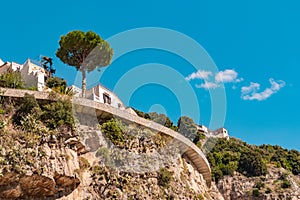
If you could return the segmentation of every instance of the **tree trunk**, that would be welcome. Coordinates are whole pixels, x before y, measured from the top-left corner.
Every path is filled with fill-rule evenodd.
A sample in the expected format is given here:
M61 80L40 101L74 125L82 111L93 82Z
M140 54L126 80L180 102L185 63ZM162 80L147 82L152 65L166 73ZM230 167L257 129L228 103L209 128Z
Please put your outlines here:
M82 97L85 98L86 96L86 71L84 70L82 70Z

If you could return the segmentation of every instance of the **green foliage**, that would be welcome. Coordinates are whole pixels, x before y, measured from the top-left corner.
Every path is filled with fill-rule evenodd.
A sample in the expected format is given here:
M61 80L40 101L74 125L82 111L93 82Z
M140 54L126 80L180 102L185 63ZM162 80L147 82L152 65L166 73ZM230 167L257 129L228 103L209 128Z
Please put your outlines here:
M21 76L21 73L19 72L5 72L0 75L0 87L11 88L22 89L24 85L24 82Z
M258 176L265 175L267 172L267 168L265 163L263 162L262 157L259 153L251 150L249 150L242 154L241 153L240 161L239 159L238 171L249 177L254 176Z
M145 113L134 108L132 108L136 113L138 116L146 119L151 119L149 114L147 113Z
M36 100L34 96L26 93L22 99L20 99L19 104L19 106L16 111L13 117L13 122L18 125L21 125L21 120L26 116L29 114L30 114L35 118L39 118L41 111L39 105Z
M223 152L214 152L211 154L209 154L209 158L208 158L213 164L212 174L215 181L217 181L225 175L233 175L234 173L237 169L238 168L239 154L229 151L225 151Z
M133 109L139 117L140 117L151 120L155 122L165 126L175 131L177 131L177 125L176 127L170 119L170 118L163 114L159 114L155 112L145 113L136 109L133 108Z
M290 188L291 186L291 182L289 180L285 179L284 179L281 185L282 188L287 189L285 188Z
M119 120L113 118L108 121L104 123L101 125L101 129L107 138L113 143L117 145L123 145L123 144L125 141L125 135L124 133L126 129L122 122Z
M224 175L222 171L219 166L215 166L217 167L213 167L211 173L212 173L212 177L214 181L218 182Z
M30 114L26 114L28 115L22 117L21 122L21 127L23 131L25 131L33 133L40 133L41 131L42 126L43 126L42 122L37 119L37 118Z
M61 94L65 94L66 89L67 85L67 82L64 80L58 77L52 77L48 79L46 83L46 86L50 88L54 91Z
M96 67L100 67L109 65L113 54L113 50L111 49L109 44L98 35L91 31L84 32L82 31L76 30L70 32L66 35L61 37L59 42L60 48L56 51L56 56L61 59L61 61L71 66L75 66L79 70L83 70L93 71ZM91 62L85 63L84 62L90 55L95 48L99 51L98 58L94 60L91 60Z
M288 178L288 174L284 174L280 177L281 181L282 179L281 188L287 189L285 188L290 188L291 186L291 182L286 178Z
M266 165L260 154L254 149L249 145L239 140L233 138L228 141L225 139L218 139L215 145L212 150L207 156L209 162L212 168L212 175L214 180L217 181L225 175L233 175L234 171L238 171L248 176L258 176L265 175L267 171Z
M172 177L173 173L169 171L165 168L161 168L158 174L158 184L163 187L167 187L172 179Z
M271 188L267 187L266 191L266 195L267 194L273 193L272 192Z
M202 194L199 194L197 197L198 200L204 200L204 198Z
M92 168L92 172L96 175L97 175L101 174L102 170L102 168L98 165L94 165Z
M6 124L4 121L0 120L0 130L4 129L4 128Z
M265 193L268 194L272 193L272 190L268 187L267 186Z
M232 171L237 171L249 177L256 176L264 176L267 171L267 164L274 164L277 166L282 167L290 171L295 175L298 175L300 172L300 153L295 150L290 150L284 149L280 146L264 145L259 146L251 145L236 139L232 138L228 141L224 139L218 139L215 145L212 149L212 151L208 153L207 157L212 169L212 174L213 178L217 181L225 175L232 175Z
M28 90L34 91L38 91L38 88L34 86L30 87L25 88Z
M264 159L274 164L279 167L282 167L290 171L295 175L299 175L300 173L300 152L299 152L295 150L291 150L283 149L282 147L278 146L265 145L261 145L260 147L259 145L260 154L263 155Z
M260 194L260 192L258 188L254 188L252 192L252 194L254 197L258 197Z
M256 183L254 187L254 188L258 188L259 190L265 187L265 183L261 181L257 183Z
M113 50L110 46L109 43L104 40L97 34L91 31L84 32L82 31L77 30L69 32L66 36L61 36L59 43L60 47L56 52L56 56L64 63L76 67L76 69L82 72L83 80L82 85L83 93L85 96L86 84L86 71L90 72L97 68L107 66L110 64L113 54Z
M148 113L149 116L151 120L155 122L165 126L169 128L173 127L174 125L172 121L167 116L163 114L159 114L155 112L150 112L152 113Z
M63 125L68 127L72 130L74 130L75 126L75 119L73 115L71 102L68 100L64 100L60 99L60 100L47 104L42 107L43 112L41 116L41 118L48 128L49 127L50 129L54 129Z
M5 91L0 90L0 115L3 114L5 114L5 110L3 109L4 107L5 97L3 96L4 92Z

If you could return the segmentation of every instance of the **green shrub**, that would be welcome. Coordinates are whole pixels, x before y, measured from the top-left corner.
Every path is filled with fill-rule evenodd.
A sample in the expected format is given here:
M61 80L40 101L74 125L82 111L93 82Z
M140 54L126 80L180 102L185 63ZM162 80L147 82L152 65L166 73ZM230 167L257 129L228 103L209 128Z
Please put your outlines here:
M145 113L136 109L133 108L133 109L139 117L140 117L151 120L155 122L165 126L175 131L177 131L177 126L175 126L168 116L167 116L164 114L159 114L155 112Z
M42 108L43 112L41 116L41 118L48 128L49 127L50 129L54 129L63 125L65 125L74 131L75 127L75 118L72 111L72 105L70 101L69 100L65 100L59 99L58 101L52 102L43 106Z
M32 87L28 87L25 89L33 91L38 91L38 88L34 86L30 86Z
M158 174L158 184L163 187L167 187L172 179L172 177L173 173L169 171L165 168L161 168Z
M41 110L37 101L34 96L26 93L22 99L20 99L19 106L16 111L13 117L13 122L18 125L21 125L21 120L26 116L29 114L30 114L36 119L40 117L41 111Z
M204 200L204 198L202 194L199 194L197 197L198 200Z
M20 125L22 130L28 132L39 134L42 132L42 128L43 126L42 122L38 120L33 115L29 114L25 115L27 116L22 117L21 121L21 125Z
M258 188L254 188L252 192L252 195L256 197L258 197L260 194L260 192Z
M281 187L285 189L288 188L292 187L291 186L291 182L289 180L285 179L284 179L281 184Z
M217 139L217 141L211 142L212 147L210 152L207 154L207 158L211 166L212 170L212 174L213 178L217 181L222 178L223 175L233 175L234 171L237 171L249 177L265 175L267 171L266 162L263 158L261 154L258 147L249 145L237 139L231 138L230 140L222 139ZM206 145L205 143L204 149Z
M23 88L24 82L21 76L21 73L19 72L5 72L0 75L0 87L10 88L14 88L19 89Z
M268 187L267 187L265 193L267 194L269 194L273 191Z
M123 144L125 141L125 127L122 122L116 119L113 118L106 122L101 125L101 129L107 138L108 139L114 144L117 145L123 145Z
M0 120L0 130L4 129L4 128L6 124L4 121Z
M243 153L240 158L238 167L238 171L249 177L255 176L259 176L264 175L267 173L267 167L265 163L264 163L260 154L256 152L252 151L248 151L244 153Z
M275 145L277 146L266 145L262 145L259 147L262 155L263 155L264 159L274 164L278 167L282 167L290 171L295 175L296 175L300 174L300 152L293 150L283 149L282 147Z
M169 128L173 128L173 129L175 128L173 123L167 116L163 114L159 114L155 112L150 112L152 113L148 113L150 117L151 120L155 122L160 124Z
M66 90L67 84L67 83L64 79L57 77L52 77L48 79L46 83L46 86L52 89L53 91L64 94Z
M212 167L212 177L215 182L218 182L223 176L223 174L222 169L221 171L218 167L214 167L213 169Z

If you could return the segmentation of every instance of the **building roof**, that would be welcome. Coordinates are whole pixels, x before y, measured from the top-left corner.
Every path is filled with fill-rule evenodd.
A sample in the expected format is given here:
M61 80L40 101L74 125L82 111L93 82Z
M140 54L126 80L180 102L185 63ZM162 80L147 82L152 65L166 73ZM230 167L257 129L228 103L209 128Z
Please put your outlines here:
M2 59L0 59L0 65L1 67L4 63Z

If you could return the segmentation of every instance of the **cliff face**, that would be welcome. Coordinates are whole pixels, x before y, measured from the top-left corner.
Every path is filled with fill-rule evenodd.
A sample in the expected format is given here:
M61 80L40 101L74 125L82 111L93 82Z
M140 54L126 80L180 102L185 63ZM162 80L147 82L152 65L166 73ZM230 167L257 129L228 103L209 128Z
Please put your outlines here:
M105 121L101 127L81 125L79 121L75 130L58 121L60 125L55 127L56 123L46 116L44 120L40 110L33 108L28 114L15 109L11 103L2 106L6 109L0 116L0 140L1 144L0 153L0 199L107 199L222 199L217 190L212 190L207 187L202 175L182 156L172 144L172 138L136 125L117 121ZM43 112L54 112L58 115L65 110L60 101L60 106L48 104L41 106ZM13 123L15 114L22 120ZM26 105L21 109L25 110L30 106ZM34 106L38 106L34 101Z
M126 128L130 137L125 137L123 142L118 142L112 143L107 139L109 136L102 133L99 129L86 126L80 126L79 133L87 151L78 157L80 168L77 172L81 184L70 194L60 199L213 199L222 200L223 198L216 189L214 190L207 188L204 180L201 174L184 158L182 158L180 154L171 152L166 147L170 138L164 137L158 134L154 134L149 130L142 129L131 125ZM139 154L143 156L135 156ZM158 160L150 160L155 158Z
M270 200L285 199L296 200L300 199L300 190L299 185L300 176L295 176L286 170L282 168L277 168L269 164L267 175L262 177L254 177L248 178L236 172L235 172L234 176L226 176L221 179L217 184L218 189L223 196L225 200L231 200L235 199L250 200L255 199Z
M84 137L80 138L77 134L66 138L61 138L59 142L52 138L46 142L33 148L23 148L24 154L35 152L35 149L37 154L41 153L44 154L34 158L33 165L24 163L20 166L22 173L14 169L16 162L14 166L6 165L2 165L2 175L0 178L0 199L6 199L82 199L165 199L169 198L174 199L223 199L216 191L212 192L206 185L201 174L190 164L183 158L179 155L175 158L167 165L163 167L159 166L158 170L149 170L145 172L135 172L133 171L125 172L113 166L107 166L107 161L99 153L99 149L107 148L107 143L100 130L85 126L81 126L78 133ZM155 145L151 144L152 140L142 143L138 143L131 148L132 151L155 151ZM86 146L79 140L88 141ZM8 149L2 147L2 151L8 152ZM113 154L110 149L107 149L109 153Z

